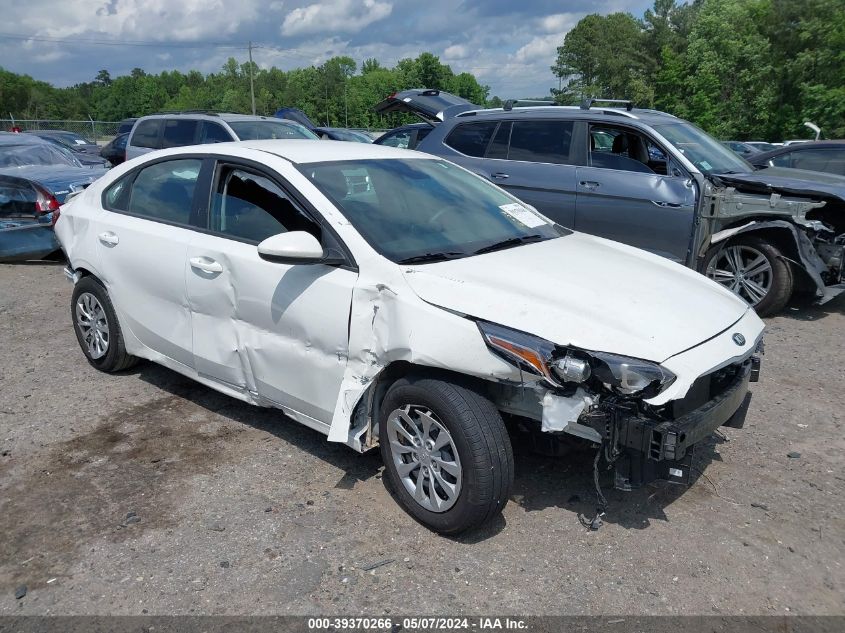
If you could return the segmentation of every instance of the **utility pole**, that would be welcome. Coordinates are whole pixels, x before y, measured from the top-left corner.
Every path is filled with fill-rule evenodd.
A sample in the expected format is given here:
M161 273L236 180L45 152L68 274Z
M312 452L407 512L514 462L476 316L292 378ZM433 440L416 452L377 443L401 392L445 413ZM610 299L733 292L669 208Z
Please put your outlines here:
M251 101L252 115L256 115L256 110L254 88L253 69L253 65L252 50L253 48L251 40L248 45L249 55L249 73L250 85Z

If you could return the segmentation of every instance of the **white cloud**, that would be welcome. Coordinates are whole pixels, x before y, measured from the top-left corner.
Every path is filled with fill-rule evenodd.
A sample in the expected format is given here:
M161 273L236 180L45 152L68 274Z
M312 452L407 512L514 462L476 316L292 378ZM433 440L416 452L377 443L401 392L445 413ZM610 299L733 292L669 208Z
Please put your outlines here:
M393 7L392 3L375 0L332 0L293 9L284 19L281 29L282 34L288 36L309 33L332 32L355 32L375 22L385 18L391 14Z
M514 60L521 62L538 62L547 59L550 66L556 54L557 47L562 45L566 32L545 35L533 37L529 42L519 48L514 55Z
M551 33L556 33L568 31L576 24L580 16L567 13L560 13L546 16L540 19L540 27L544 32Z
M444 51L443 56L445 60L461 60L466 59L469 55L469 49L466 45L456 44L447 47Z

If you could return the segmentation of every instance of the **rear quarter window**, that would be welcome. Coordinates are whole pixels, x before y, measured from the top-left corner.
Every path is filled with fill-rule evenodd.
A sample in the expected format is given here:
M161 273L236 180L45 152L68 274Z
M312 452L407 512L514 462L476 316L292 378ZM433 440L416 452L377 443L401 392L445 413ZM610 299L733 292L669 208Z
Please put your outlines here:
M162 123L162 119L148 119L138 123L135 128L131 138L130 145L140 147L154 149L159 149L159 133Z
M496 130L497 122L492 121L490 122L483 122L459 124L448 134L444 141L446 145L465 155L476 157L483 157L487 148L487 146Z

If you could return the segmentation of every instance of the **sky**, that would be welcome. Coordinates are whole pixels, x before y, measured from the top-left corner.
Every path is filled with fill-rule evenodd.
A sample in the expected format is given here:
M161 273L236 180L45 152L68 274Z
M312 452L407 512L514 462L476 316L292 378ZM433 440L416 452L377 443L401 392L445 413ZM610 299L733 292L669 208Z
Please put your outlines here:
M119 0L4 0L4 19L0 29L0 67L61 86L92 80L103 67L115 77L139 66L151 74L167 70L216 72L230 56L246 62L248 41L260 46L253 51L254 61L261 67L276 66L284 70L321 63L333 55L349 55L359 66L370 56L391 67L399 60L429 50L458 72L471 72L497 96L511 98L545 95L556 82L549 68L566 33L586 14L628 11L639 17L652 4L651 0Z

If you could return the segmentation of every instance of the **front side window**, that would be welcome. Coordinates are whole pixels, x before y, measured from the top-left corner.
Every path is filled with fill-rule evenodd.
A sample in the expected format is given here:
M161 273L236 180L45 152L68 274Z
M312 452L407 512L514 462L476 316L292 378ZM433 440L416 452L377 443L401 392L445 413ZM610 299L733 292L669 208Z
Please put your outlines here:
M845 174L845 149L841 150L833 148L809 148L805 149L800 149L792 152L792 168L839 174Z
M307 231L320 240L321 236L320 227L297 207L280 187L266 177L256 173L225 165L220 171L212 202L210 230L225 236L257 243L271 236L288 231Z
M170 223L189 224L191 215L194 191L201 167L201 159L180 159L156 163L144 168L139 172L131 186L126 211L132 214Z
M448 135L444 141L446 145L467 156L480 157L484 157L487 146L496 130L498 122L492 121L488 122L470 123L457 125Z
M161 119L148 119L138 123L135 128L130 144L137 147L155 149L159 149L159 133L162 121Z
M511 133L508 160L563 164L569 163L569 155L573 126L573 121L515 121Z
M517 246L522 243L556 238L569 232L544 219L523 203L484 180L451 163L439 160L412 159L377 159L300 165L299 169L328 197L375 250L394 262L430 261L470 256L499 247Z

